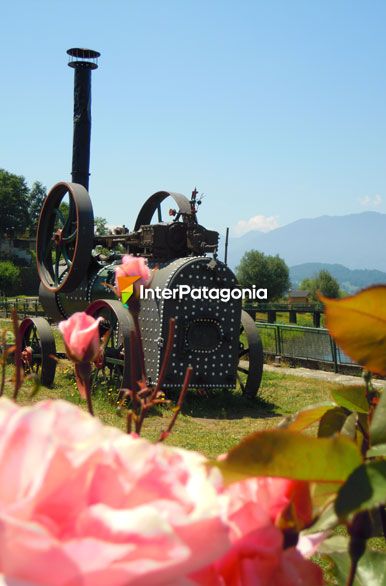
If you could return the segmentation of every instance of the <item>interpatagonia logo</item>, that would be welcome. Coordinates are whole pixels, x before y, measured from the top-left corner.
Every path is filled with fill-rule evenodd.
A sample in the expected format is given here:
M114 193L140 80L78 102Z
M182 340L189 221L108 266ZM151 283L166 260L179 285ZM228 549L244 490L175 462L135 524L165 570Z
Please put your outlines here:
M139 276L131 276L129 277L118 277L118 286L121 293L121 300L125 305L132 295L134 290L133 286L135 282L142 278Z

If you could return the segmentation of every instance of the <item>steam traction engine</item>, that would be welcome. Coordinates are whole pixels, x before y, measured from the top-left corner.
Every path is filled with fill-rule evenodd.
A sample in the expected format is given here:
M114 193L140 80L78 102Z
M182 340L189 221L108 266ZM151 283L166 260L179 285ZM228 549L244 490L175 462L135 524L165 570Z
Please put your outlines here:
M126 253L147 257L150 268L157 268L149 288L177 288L181 285L222 289L233 289L239 287L234 274L217 256L219 234L200 225L197 219L197 210L200 203L195 189L190 199L178 193L159 191L148 198L142 206L132 232L123 227L106 236L95 236L93 211L88 189L91 127L91 70L97 68L98 52L85 49L69 49L70 65L74 70L74 139L71 183L60 182L51 189L42 207L37 236L37 264L41 282L39 296L47 315L56 322L67 318L76 311L84 311L96 317L101 315L100 335L107 341L102 362L95 366L94 380L107 377L116 387L128 387L136 377L131 341L135 326L129 310L118 300L109 285L113 285L115 268ZM263 363L262 347L254 321L242 308L240 299L196 300L188 296L181 300L148 297L140 302L139 321L143 346L146 374L151 385L157 381L164 353L170 317L175 318L175 336L171 357L162 388L181 387L187 365L193 366L191 388L234 388L238 385L245 396L254 397L260 385ZM56 361L51 357L56 354L55 341L47 321L42 318L26 318L20 325L24 349L28 349L30 368L39 372L43 384L50 385L54 381ZM163 203L167 198L173 202L169 212L172 221L164 222L162 218Z

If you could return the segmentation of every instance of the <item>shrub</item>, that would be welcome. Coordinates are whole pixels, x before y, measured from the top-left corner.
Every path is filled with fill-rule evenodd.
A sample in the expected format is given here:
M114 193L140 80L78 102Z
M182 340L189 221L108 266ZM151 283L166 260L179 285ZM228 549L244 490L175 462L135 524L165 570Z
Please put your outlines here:
M11 261L0 261L0 292L6 296L14 293L17 288L20 284L20 269L14 265Z

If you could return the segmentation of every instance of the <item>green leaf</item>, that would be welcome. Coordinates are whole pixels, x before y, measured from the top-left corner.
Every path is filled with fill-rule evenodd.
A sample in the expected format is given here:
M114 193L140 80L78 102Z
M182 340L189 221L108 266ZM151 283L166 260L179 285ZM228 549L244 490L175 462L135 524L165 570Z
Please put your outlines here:
M375 446L374 446L367 451L366 456L369 457L386 457L386 444L380 444Z
M300 411L293 416L288 417L279 424L279 427L289 429L293 431L301 431L309 427L316 422L320 420L323 415L332 408L336 406L333 402L329 401L314 405Z
M302 532L304 535L311 534L323 531L327 531L332 529L336 527L339 523L338 517L335 512L334 505L332 502L324 510L310 528Z
M375 410L372 421L370 427L370 437L372 446L386 443L386 394L384 391L381 396L380 400Z
M342 428L347 418L350 413L346 409L342 407L335 407L335 408L328 410L322 417L320 421L318 432L318 437L329 437L339 432Z
M372 509L386 502L386 461L373 461L361 465L352 473L344 484L339 490L335 504L335 510L339 518L344 519L348 517L351 513Z
M312 501L315 509L323 510L327 504L335 500L337 492L339 489L340 485L334 482L330 483L323 482L321 483L312 483L311 488Z
M341 434L349 437L354 440L356 437L356 435L357 413L351 413L347 418L341 430Z
M341 436L320 439L307 436L288 430L275 430L271 431L258 432L247 437L237 446L230 451L224 460L210 462L211 465L215 465L221 469L227 483L254 476L269 476L319 482L344 482L351 472L361 464L362 460L358 447L348 438Z
M343 387L338 389L334 389L331 394L334 400L338 405L347 409L353 412L364 413L368 413L369 409L368 402L366 398L366 391L364 387L360 386L351 386Z
M344 586L347 581L351 563L348 551L348 539L341 536L335 536L323 542L318 548L318 553L332 562L333 566L330 572L337 581L337 584ZM386 586L386 556L384 552L367 549L359 561L354 582L354 586Z

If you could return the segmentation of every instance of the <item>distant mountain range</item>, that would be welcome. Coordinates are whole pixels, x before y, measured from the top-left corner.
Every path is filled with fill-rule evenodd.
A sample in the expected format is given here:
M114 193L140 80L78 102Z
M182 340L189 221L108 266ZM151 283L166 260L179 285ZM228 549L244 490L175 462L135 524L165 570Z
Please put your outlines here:
M234 269L244 253L249 250L254 249L273 255L279 254L286 262L289 267L306 263L318 263L339 264L352 269L376 269L380 271L386 271L386 214L375 212L364 212L342 216L323 216L312 219L301 219L267 233L252 231L239 238L231 238L229 242L228 263Z
M349 293L353 293L358 290L374 284L386 284L386 273L378 270L358 269L351 270L344 266L339 264L317 263L306 263L290 267L290 278L292 286L295 288L306 278L311 278L321 270L327 270L339 282L341 289Z

